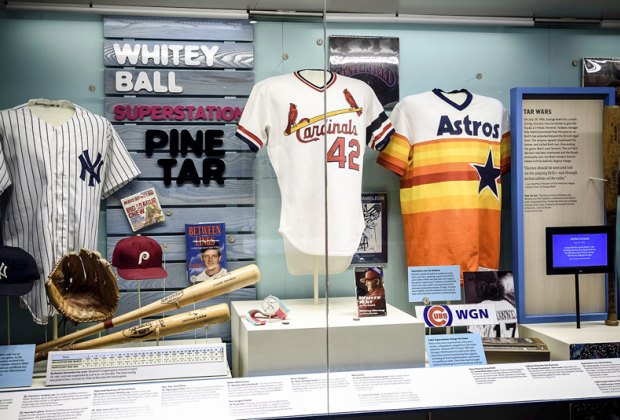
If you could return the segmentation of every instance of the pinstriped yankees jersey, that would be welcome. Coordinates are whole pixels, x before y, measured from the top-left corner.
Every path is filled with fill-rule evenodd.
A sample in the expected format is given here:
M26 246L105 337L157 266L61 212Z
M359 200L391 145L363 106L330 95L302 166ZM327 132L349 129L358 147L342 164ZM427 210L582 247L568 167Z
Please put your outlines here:
M33 113L29 105L59 103L63 106L74 106L66 101L53 101L37 100L13 108L0 111L0 201L2 208L2 234L4 245L23 248L36 258L41 278L35 284L31 292L21 298L37 323L45 324L54 311L48 304L44 284L44 280L64 253L81 248L96 249L100 200L108 196L137 176L139 171L113 127L106 119L77 106L72 117L58 126L51 125Z
M361 203L362 168L366 145L379 151L385 147L392 131L392 126L379 101L370 87L361 81L329 73L325 86L318 86L307 79L314 74L323 77L322 71L302 70L294 73L270 78L257 83L251 93L241 118L236 135L255 151L265 147L277 177L282 202L279 232L283 238L288 269L291 274L311 274L315 269L325 273L325 268L314 263L323 264L326 246L325 233L325 198L324 171L327 166L327 205L329 272L336 273L346 269L358 247L364 226Z

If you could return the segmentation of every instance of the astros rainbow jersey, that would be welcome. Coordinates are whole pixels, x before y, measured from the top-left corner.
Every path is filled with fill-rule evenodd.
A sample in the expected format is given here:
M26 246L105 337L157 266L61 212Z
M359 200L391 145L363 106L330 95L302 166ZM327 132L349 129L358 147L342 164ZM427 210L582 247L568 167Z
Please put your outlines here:
M502 188L501 175L509 170L510 160L509 114L498 100L474 94L464 90L447 93L435 88L435 90L406 97L394 109L390 117L396 132L386 149L378 155L378 163L400 176L400 197L407 252L407 265L414 266L459 265L462 271L477 271L481 269L497 269L499 264L501 205Z
M364 155L366 146L379 150L386 146L393 129L379 101L370 87L361 81L327 72L323 84L323 71L302 70L294 73L270 78L256 84L249 98L238 127L237 136L243 140L256 152L265 146L277 177L282 199L282 205L279 231L284 240L288 269L291 274L313 273L315 257L325 255L325 183L324 168L327 167L328 251L330 257L329 272L336 273L346 269L358 247L364 226L361 202L361 184ZM320 79L321 84L312 83L310 79Z

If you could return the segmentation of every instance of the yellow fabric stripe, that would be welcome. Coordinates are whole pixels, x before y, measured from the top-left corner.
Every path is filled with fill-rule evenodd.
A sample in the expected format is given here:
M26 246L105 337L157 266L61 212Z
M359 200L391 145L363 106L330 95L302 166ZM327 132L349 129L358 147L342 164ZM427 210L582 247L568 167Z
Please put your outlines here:
M501 143L501 155L503 159L510 156L510 151L511 153L510 146L510 135L508 134L503 137Z
M382 153L390 156L401 161L407 162L409 154L410 149L410 145L408 139L398 134L391 135L390 141Z
M413 167L442 163L463 162L476 162L485 163L488 155L489 145L481 144L461 144L450 147L428 147L423 150L415 149L413 153ZM499 167L500 145L499 144L491 146L495 167Z
M409 188L401 189L400 194L402 212L406 214L422 211L431 211L435 210L483 208L501 210L501 205L500 201L487 187L478 195L479 181L449 181L446 182L422 185ZM501 198L501 184L497 184L498 193Z
M477 209L485 209L501 211L501 205L494 196L488 200L480 200L475 196L468 197L459 195L460 196L448 196L438 199L422 199L411 201L401 201L401 210L403 214L410 214L435 211L446 210Z

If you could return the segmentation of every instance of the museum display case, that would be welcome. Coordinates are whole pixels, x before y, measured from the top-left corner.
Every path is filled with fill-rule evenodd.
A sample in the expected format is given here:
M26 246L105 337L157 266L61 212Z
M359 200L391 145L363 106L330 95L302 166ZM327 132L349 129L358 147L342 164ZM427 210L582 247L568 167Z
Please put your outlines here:
M526 418L529 404L557 419L618 412L620 337L616 312L616 219L620 125L617 103L620 8L601 1L589 8L579 2L497 5L489 0L467 5L455 1L378 3L366 2L183 2L173 7L154 0L124 3L9 2L0 7L0 191L3 246L0 251L0 409L2 418L118 418L211 417L224 419L347 416L465 416L494 418L509 412ZM545 229L567 233L546 243Z

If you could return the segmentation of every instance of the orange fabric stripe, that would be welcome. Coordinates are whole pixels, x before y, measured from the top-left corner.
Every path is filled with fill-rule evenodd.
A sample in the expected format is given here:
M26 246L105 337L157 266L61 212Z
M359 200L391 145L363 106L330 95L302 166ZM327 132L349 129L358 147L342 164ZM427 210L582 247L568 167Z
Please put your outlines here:
M479 143L489 145L497 145L500 140L489 140L477 138L450 138L448 139L438 139L426 141L419 143L414 143L413 147L417 149L418 148L431 147L439 145L439 146L452 147L456 144L464 142L469 143Z
M390 138L390 140L386 147L378 154L377 162L382 166L395 173L399 176L403 176L405 174L408 164L409 153L411 148L408 139L398 134L393 134Z
M433 174L445 172L461 172L473 169L468 163L462 162L453 162L451 163L444 163L440 164L428 165L420 167L416 167L413 171L413 176L420 176Z
M506 132L502 138L500 151L501 161L501 171L502 175L506 173L510 172L511 164L510 155L511 157L511 137L510 132Z
M408 180L406 180L412 184L410 185L419 185L435 183L447 181L474 181L479 179L478 174L474 171L453 171L447 172L415 176Z
M468 210L448 210L410 215L402 215L405 228L405 238L407 238L407 266L444 265L457 265L461 262L461 271L477 271L480 266L497 269L499 260L501 211L497 210L472 209ZM479 253L477 247L480 242Z

